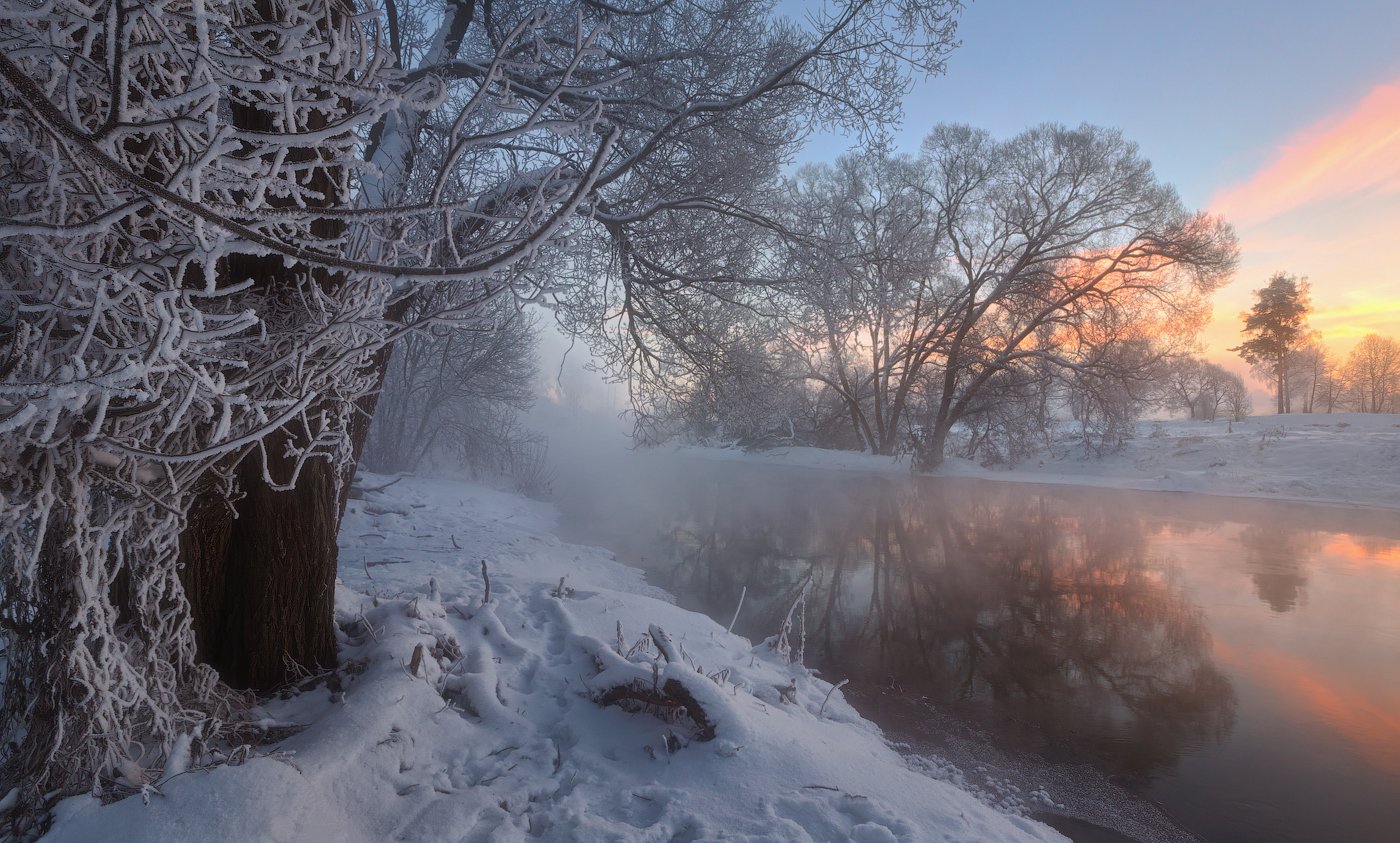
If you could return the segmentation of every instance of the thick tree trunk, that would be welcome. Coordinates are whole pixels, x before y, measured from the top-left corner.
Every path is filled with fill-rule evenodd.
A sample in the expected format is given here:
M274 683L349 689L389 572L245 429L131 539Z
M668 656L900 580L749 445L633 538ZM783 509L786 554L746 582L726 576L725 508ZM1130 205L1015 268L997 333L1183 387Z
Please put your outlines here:
M182 537L182 577L190 602L200 659L214 667L229 686L262 690L273 689L300 675L333 667L336 661L333 616L339 510L337 469L328 460L316 459L304 465L295 489L277 492L263 481L261 457L251 454L235 469L241 496L231 503L218 493L202 494L189 514L189 523ZM269 439L268 452L276 455L288 434L284 429ZM273 475L287 477L292 467L283 460L273 459Z
M234 516L234 504L217 491L208 488L197 494L186 516L186 527L180 538L180 578L190 605L192 625L195 634L198 659L219 669L218 658L222 642L221 619L224 612L225 573L227 566Z
M200 660L214 667L230 686L260 690L274 689L303 674L333 667L336 662L333 618L338 534L356 461L362 454L378 395L377 389L361 399L348 431L354 460L341 476L327 459L314 459L303 466L295 489L278 492L264 482L260 455L246 456L235 470L239 494L232 502L218 489L197 496L181 539L182 579L190 603ZM274 478L285 480L292 472L291 462L270 456L283 453L282 443L298 434L294 424L272 436L266 446ZM381 387L393 347L386 346L371 361ZM401 319L407 302L391 307L385 318Z

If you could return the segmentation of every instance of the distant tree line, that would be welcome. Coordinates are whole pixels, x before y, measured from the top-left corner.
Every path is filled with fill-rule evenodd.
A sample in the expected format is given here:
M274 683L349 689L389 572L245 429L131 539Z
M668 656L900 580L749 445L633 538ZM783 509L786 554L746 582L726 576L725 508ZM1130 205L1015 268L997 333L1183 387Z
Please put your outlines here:
M1183 210L1171 189L1155 181L1134 146L1109 129L1042 126L1002 142L964 126L935 128L918 156L893 156L877 148L798 171L775 210L785 236L782 253L768 260L785 266L784 282L706 309L707 336L725 338L645 392L637 430L643 443L679 437L702 443L765 447L791 444L913 456L916 467L931 468L950 455L992 463L1016 463L1064 438L1064 430L1094 454L1119 446L1147 413L1168 412L1203 421L1242 421L1254 412L1246 378L1199 355L1197 337L1208 316L1207 296L1230 276L1236 255L1233 234L1224 222ZM1236 349L1259 379L1273 385L1278 413L1400 412L1400 341L1371 333L1339 360L1307 322L1312 308L1308 281L1279 272L1256 294L1257 304L1242 316L1244 340Z
M1251 414L1252 405L1247 386L1241 377L1218 364L1200 358L1184 357L1166 363L1160 370L1158 388L1161 408L1169 410L1184 412L1189 419L1213 421L1222 416L1239 422Z

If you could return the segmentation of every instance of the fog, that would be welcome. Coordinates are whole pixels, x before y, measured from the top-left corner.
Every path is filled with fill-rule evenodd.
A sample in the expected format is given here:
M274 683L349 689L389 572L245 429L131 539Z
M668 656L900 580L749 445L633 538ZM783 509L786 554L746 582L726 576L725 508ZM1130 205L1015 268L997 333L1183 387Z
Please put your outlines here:
M566 540L606 547L691 607L727 625L745 595L734 629L756 643L773 634L801 593L807 662L831 680L852 679L845 693L893 738L956 768L963 786L1037 811L1025 795L1046 786L1070 813L1135 839L1188 839L1177 827L1207 839L1302 839L1332 833L1370 840L1400 821L1384 795L1400 773L1377 747L1400 747L1400 736L1379 713L1400 696L1389 666L1400 626L1379 619L1400 617L1400 569L1368 561L1400 553L1400 527L1387 512L1185 495L1175 497L911 476L907 469L870 457L869 471L840 471L748 459L709 459L704 449L633 448L626 388L605 379L584 347L548 330L541 341L539 396L527 423L549 437L554 500ZM1293 736L1288 748L1260 738L1284 728ZM1224 791L1209 783L1229 779L1237 784ZM1365 635L1348 632L1365 617Z
M536 385L537 397L524 419L529 428L546 436L555 498L560 499L586 494L606 474L634 464L630 424L626 416L629 406L625 384L609 381L597 368L599 364L583 342L569 339L549 320L543 320L538 349L539 372Z

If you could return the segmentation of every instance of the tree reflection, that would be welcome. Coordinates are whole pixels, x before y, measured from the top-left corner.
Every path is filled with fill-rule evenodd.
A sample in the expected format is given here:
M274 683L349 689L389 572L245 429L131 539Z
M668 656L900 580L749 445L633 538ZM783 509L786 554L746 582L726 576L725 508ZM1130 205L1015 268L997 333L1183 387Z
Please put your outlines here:
M1144 518L1124 508L1086 508L1013 489L880 480L854 493L790 484L711 490L692 501L692 519L670 535L677 588L698 598L715 617L728 617L744 586L749 595L739 629L757 639L772 633L808 575L814 580L808 603L809 661L870 686L877 684L943 703L990 703L993 710L1031 724L1048 743L1093 752L1122 773L1145 774L1175 761L1187 746L1224 734L1233 720L1234 690L1211 658L1208 634L1200 612L1185 599L1168 571L1147 563Z
M1256 594L1275 612L1282 613L1297 608L1308 580L1304 570L1305 559L1318 550L1315 533L1291 528L1277 523L1262 524L1256 523L1247 526L1241 531L1239 539L1245 551L1245 566L1254 583Z

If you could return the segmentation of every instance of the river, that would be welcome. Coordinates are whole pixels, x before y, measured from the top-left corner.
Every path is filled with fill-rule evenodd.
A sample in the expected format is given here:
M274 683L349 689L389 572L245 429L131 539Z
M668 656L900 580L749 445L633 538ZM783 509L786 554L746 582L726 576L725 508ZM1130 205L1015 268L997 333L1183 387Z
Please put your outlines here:
M826 679L849 679L848 697L913 755L948 759L947 776L1051 821L1079 840L1393 841L1400 832L1400 515L1392 511L1162 493L1142 493L682 460L653 462L652 471L611 475L607 484L558 496L567 538L608 547L692 607L728 625L744 595L733 631L757 642L777 632L792 608L792 638Z

